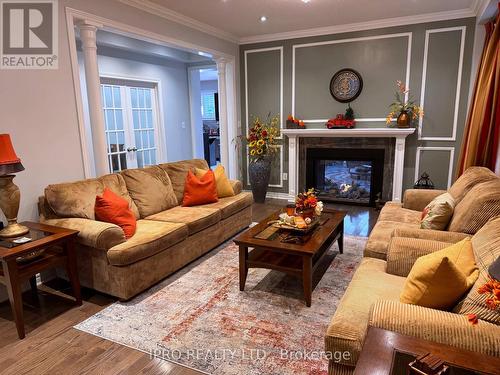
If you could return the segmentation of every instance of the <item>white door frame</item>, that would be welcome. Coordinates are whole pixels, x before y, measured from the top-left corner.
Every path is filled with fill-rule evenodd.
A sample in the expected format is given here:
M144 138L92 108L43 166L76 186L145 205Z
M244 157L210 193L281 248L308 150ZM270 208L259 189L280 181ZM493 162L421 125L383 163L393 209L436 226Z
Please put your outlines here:
M147 76L141 77L132 75L118 74L104 72L99 74L100 78L121 80L125 81L150 83L155 86L156 95L153 99L156 101L157 113L152 114L159 117L155 119L157 126L156 132L157 138L157 163L162 163L167 161L167 148L165 124L165 116L163 103L162 86L160 80Z
M195 111L200 111L200 104L195 101L193 97L192 84L192 72L197 70L204 69L213 69L218 70L215 63L211 64L192 66L188 67L188 85L190 108L191 128L192 150L193 154L193 158L203 158L203 156L195 155L196 146L197 142L197 136L194 130L193 120L195 116ZM203 121L203 118L200 119Z
M183 41L166 35L160 34L129 25L123 23L69 7L66 7L66 23L68 38L71 64L79 130L84 173L86 178L94 177L93 167L94 163L90 155L89 146L86 140L87 134L84 117L82 94L80 81L78 60L75 33L75 26L78 21L87 21L97 25L101 29L144 40L158 42L171 47L178 48L195 52L202 52L211 55L215 58L223 58L227 59L227 63L230 67L231 74L226 76L227 86L235 87L237 80L237 65L236 67L237 56L229 54L192 43ZM227 100L227 118L237 119L237 111L236 100ZM230 163L224 160L230 178L237 178L237 172L238 168L237 163ZM237 121L232 120L232 123L227 125L229 129L222 129L229 134L238 134ZM228 94L232 90L226 90ZM229 144L224 147L230 148Z

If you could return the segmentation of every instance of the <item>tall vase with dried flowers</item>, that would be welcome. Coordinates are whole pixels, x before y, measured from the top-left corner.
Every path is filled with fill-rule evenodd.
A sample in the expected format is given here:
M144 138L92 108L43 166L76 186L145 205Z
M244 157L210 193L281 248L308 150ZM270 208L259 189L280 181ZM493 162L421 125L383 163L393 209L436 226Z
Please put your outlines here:
M255 203L264 203L269 183L271 171L271 163L277 152L277 139L280 135L279 116L272 117L270 113L264 122L258 117L253 118L253 124L246 138L249 152L249 178Z
M390 106L390 111L386 118L386 122L390 127L394 117L396 117L397 128L407 128L411 126L412 121L424 115L423 109L415 104L415 102L409 95L409 90L402 81L398 80L397 83L398 90L395 94L395 101Z

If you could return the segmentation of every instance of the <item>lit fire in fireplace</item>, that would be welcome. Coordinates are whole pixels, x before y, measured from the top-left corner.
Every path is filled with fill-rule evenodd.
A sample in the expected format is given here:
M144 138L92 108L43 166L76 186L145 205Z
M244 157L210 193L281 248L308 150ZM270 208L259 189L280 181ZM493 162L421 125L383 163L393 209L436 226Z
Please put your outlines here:
M340 187L340 191L344 193L347 193L352 187L352 185L348 184L341 184Z

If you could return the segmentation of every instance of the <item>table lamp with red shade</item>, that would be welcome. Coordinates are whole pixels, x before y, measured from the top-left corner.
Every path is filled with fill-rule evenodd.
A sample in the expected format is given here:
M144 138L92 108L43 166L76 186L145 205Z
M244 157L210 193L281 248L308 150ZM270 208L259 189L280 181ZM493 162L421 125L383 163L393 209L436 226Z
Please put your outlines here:
M25 170L15 152L9 134L0 134L0 209L7 218L8 224L4 229L0 230L0 237L3 238L20 236L29 232L28 228L17 223L17 215L19 210L20 198L20 193L19 188L13 183L14 173Z

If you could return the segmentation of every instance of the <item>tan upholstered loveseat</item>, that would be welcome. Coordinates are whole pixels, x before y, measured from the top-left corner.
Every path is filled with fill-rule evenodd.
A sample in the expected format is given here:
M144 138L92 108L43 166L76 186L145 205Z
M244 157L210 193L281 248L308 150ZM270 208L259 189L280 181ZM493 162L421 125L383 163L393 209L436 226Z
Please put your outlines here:
M446 231L439 233L432 233L436 231L420 230L421 212L430 201L439 195L446 192L442 190L428 190L410 189L405 191L402 204L395 202L388 202L381 211L377 222L370 234L364 253L365 256L387 260L387 250L394 229L406 229L412 232L416 230L415 234L424 238L446 238L455 235L450 233L462 233L472 235L478 231L490 218L500 214L500 177L487 168L479 167L471 167L447 190L454 199L456 204L453 216Z
M83 285L125 300L131 298L212 249L251 224L252 198L250 193L242 192L242 184L238 181L230 181L236 194L232 197L222 198L216 203L193 207L181 207L185 179L189 169L196 168L209 169L205 160L195 159L163 164L141 169L132 169L94 179L48 186L39 201L40 221L49 224L79 230L78 243L78 265L80 280ZM106 187L128 200L137 220L137 231L133 237L126 240L123 231L117 225L95 221L94 210L95 198Z
M500 312L493 312L486 317L488 321L480 320L478 326L471 326L464 314L477 312L477 305L466 298L451 311L442 311L399 303L399 297L407 275L418 257L442 249L467 237L471 237L475 256L481 275L471 290L475 290L486 281L487 268L500 254L500 178L485 168L470 168L449 190L457 202L454 215L447 231L419 229L420 211L437 195L444 191L409 190L405 192L403 204L389 203L383 209L366 245L365 256L355 273L329 325L325 338L325 348L327 352L349 351L351 357L338 363L330 361L329 374L353 374L369 325L418 337L496 356L500 356ZM484 304L483 296L475 295L475 303Z

